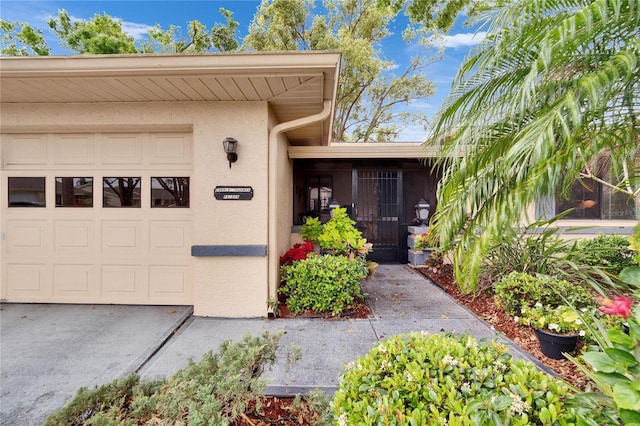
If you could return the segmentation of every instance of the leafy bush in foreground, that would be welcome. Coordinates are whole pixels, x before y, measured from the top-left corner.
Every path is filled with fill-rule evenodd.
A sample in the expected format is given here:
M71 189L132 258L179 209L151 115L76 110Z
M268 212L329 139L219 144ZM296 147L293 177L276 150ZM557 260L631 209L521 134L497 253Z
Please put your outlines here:
M173 424L212 425L230 425L245 411L248 403L262 394L265 384L259 378L266 366L274 363L276 350L282 335L265 332L261 337L245 336L241 342L234 344L230 341L223 342L218 353L207 352L197 364L190 360L188 365L170 378L153 381L143 381L135 374L92 389L82 388L66 406L54 413L46 420L45 425L81 425L85 424L104 425Z
M508 353L507 347L496 342L478 343L473 337L413 332L409 334L390 337L350 366L343 375L333 401L335 425L372 425L385 424L408 425L483 425L570 424L576 422L580 407L572 402L572 392L567 384L540 371L533 364L520 360L514 360ZM597 420L597 412L590 412L591 417Z
M367 277L369 270L365 259L358 257L350 260L345 256L322 255L324 256L309 255L306 259L297 261L292 264L281 268L281 275L284 283L278 291L287 296L287 304L292 312L297 313L307 310L311 310L319 312L331 311L332 315L337 315L353 305L357 299L364 297L361 287L361 280Z

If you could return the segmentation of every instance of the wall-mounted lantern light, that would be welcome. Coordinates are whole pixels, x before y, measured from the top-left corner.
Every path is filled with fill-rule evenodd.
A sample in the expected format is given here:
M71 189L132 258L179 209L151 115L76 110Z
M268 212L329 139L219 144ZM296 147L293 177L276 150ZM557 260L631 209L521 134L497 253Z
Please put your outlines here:
M230 137L226 137L223 141L224 150L227 155L227 159L229 162L229 168L231 168L232 163L237 161L238 157L237 152L238 141L235 139Z
M420 199L418 203L415 205L416 221L418 223L421 225L426 225L428 220L430 209L430 204L423 199Z

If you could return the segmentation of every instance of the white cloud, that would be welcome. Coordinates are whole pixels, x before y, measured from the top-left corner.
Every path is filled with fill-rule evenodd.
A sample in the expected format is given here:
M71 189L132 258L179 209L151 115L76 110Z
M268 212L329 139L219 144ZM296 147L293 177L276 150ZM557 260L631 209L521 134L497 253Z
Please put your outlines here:
M482 32L472 33L462 33L451 35L446 35L442 36L441 42L443 47L451 48L455 48L473 46L478 44L482 42L486 36L486 32Z
M140 39L147 35L147 32L154 27L146 24L144 24L125 21L121 21L123 31L127 34L131 36L135 39Z
M437 105L434 105L430 100L433 98L429 98L429 100L422 98L416 98L410 100L407 106L408 110L409 109L428 110L433 111L437 109Z

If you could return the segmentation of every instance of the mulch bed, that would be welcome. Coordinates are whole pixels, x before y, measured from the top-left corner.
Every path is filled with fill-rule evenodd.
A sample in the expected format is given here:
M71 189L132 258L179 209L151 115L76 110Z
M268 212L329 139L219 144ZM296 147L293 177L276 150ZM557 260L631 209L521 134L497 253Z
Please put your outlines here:
M340 316L332 316L330 312L320 312L308 310L298 313L291 312L287 305L285 296L279 295L278 313L277 318L315 319L332 320L359 319L368 318L371 310L365 300L358 300L354 306L345 310Z
M256 408L255 402L251 402L247 412L236 421L233 426L268 426L272 425L289 426L301 426L314 424L319 415L316 413L307 409L292 407L294 398L284 397L286 398L267 396L260 399L260 407Z
M416 269L444 290L461 304L466 307L514 342L523 349L568 382L581 389L585 389L586 381L584 376L571 361L550 359L541 353L538 341L532 329L518 324L498 306L494 302L493 294L488 290L481 291L477 293L463 295L454 280L451 265L445 265L435 272L431 268L421 267Z

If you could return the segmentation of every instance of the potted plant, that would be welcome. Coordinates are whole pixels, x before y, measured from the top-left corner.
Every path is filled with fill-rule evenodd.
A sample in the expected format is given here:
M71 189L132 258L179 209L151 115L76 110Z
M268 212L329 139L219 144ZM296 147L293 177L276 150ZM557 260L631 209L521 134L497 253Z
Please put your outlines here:
M546 356L555 359L565 359L564 353L571 353L576 350L579 339L585 336L586 332L586 328L578 312L570 306L564 305L555 306L547 305L538 302L533 306L522 306L520 316L517 316L513 319L520 324L530 326L534 329L535 334L539 340L541 352Z
M433 248L431 240L429 238L429 233L428 231L416 237L414 245L414 249L417 250L421 250L426 252L430 252Z

